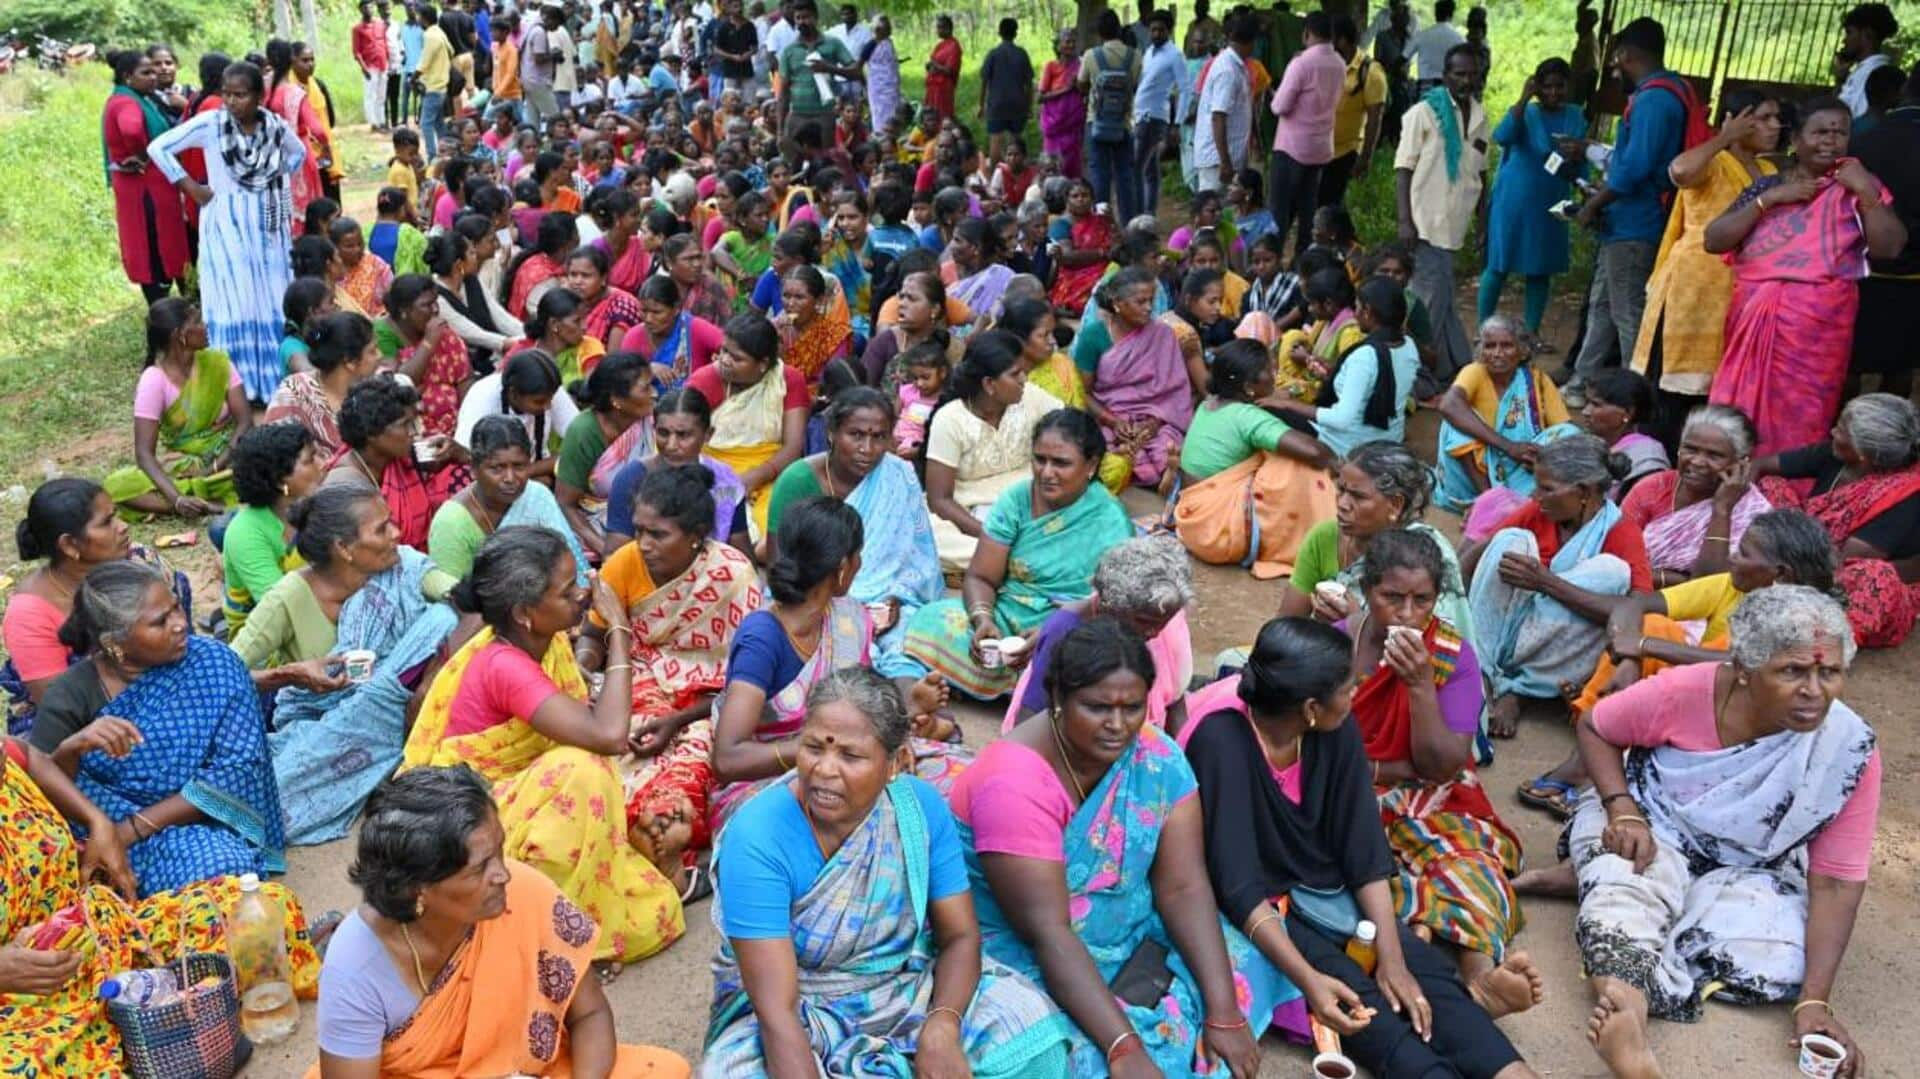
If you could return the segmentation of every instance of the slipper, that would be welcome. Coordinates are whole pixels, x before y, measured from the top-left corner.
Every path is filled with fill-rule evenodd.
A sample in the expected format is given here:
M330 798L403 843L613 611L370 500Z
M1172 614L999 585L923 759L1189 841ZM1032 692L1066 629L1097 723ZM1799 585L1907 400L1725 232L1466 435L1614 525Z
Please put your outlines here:
M683 907L690 906L710 898L714 891L711 871L705 866L698 865L687 868L687 885L680 898Z
M1542 775L1517 788L1516 796L1522 804L1541 810L1563 821L1571 818L1578 800L1575 785L1546 775Z
M309 941L318 956L324 959L330 939L334 932L344 920L344 912L337 910L330 910L310 922L308 929Z

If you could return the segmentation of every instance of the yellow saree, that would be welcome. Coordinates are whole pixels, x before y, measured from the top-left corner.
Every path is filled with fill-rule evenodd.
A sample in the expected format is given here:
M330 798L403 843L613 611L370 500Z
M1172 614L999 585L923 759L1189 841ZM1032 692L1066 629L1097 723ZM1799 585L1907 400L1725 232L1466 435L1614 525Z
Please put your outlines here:
M781 450L786 386L784 364L776 362L760 382L745 390L733 391L712 411L712 435L706 449L708 454L742 476L770 460ZM772 487L771 481L748 493L749 536L756 545L766 534Z
M157 456L180 494L232 506L238 500L230 468L213 469L227 454L233 437L234 419L225 413L232 365L227 353L209 348L195 354L192 372L176 398L161 414L157 435ZM153 480L135 464L109 472L102 485L116 503L123 503L156 490Z

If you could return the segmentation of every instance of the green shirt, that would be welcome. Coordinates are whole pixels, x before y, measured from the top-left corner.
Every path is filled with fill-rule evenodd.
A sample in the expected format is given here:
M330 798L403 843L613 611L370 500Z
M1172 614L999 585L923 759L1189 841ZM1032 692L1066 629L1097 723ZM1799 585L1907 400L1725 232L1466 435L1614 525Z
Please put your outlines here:
M268 507L246 506L236 512L229 523L223 541L221 559L228 594L227 615L230 637L238 633L246 618L245 613L284 576L283 565L288 549L285 539L285 523Z
M470 573L475 554L486 538L486 534L465 506L456 500L450 499L437 510L431 522L428 543L428 553L437 567L457 578L464 578Z
M591 410L578 415L568 427L564 435L556 466L556 479L580 491L589 491L592 471L609 444L597 418Z
M791 505L809 498L820 497L827 494L820 484L818 475L810 462L812 458L803 458L787 466L776 478L771 488L766 531L771 535L777 531L785 509Z
M1325 520L1313 526L1301 544L1297 554L1291 578L1291 585L1301 593L1310 594L1318 583L1335 579L1340 572L1339 553L1339 537L1337 520Z
M821 34L811 45L797 40L782 51L779 62L780 73L787 88L788 103L793 113L804 115L832 114L836 104L831 94L823 98L813 72L808 65L809 56L816 53L831 66L852 67L855 61L839 38Z
M1258 450L1274 451L1289 428L1282 420L1256 405L1242 401L1228 402L1212 408L1210 399L1197 408L1181 450L1180 467L1183 472L1201 480L1239 464Z

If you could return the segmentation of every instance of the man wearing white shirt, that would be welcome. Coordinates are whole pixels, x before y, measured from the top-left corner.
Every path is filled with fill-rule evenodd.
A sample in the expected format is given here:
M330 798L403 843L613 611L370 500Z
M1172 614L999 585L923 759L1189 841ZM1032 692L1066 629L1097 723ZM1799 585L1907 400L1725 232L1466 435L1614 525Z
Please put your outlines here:
M1883 43L1898 33L1898 23L1890 8L1882 2L1860 3L1843 17L1843 42L1835 61L1835 75L1845 72L1837 94L1857 119L1867 113L1866 81L1871 72L1892 62L1892 58L1883 50Z
M1465 37L1450 23L1455 11L1455 0L1436 0L1434 7L1434 24L1412 34L1408 47L1417 60L1416 96L1437 84L1444 78L1446 55L1452 48L1465 42Z
M860 20L858 9L854 4L841 4L839 10L840 24L827 31L827 35L841 40L857 64L862 60L865 50L875 39L870 27ZM857 80L836 80L837 90L843 96L850 94L864 94L864 83Z
M1251 88L1246 61L1253 51L1258 29L1252 19L1244 14L1229 19L1226 28L1229 47L1216 55L1204 73L1204 82L1198 88L1198 109L1194 132L1194 160L1197 180L1194 190L1224 192L1230 179L1249 163L1253 121Z
M776 16L760 38L766 47L770 58L768 71L777 75L779 59L784 53L785 49L797 40L797 34L790 14L790 0L781 0Z
M1390 3L1379 8L1367 26L1360 44L1361 51L1370 52L1374 38L1391 27L1396 9L1407 8L1406 0L1391 0ZM1416 14L1409 9L1406 14L1406 30L1409 35L1420 30L1420 22Z

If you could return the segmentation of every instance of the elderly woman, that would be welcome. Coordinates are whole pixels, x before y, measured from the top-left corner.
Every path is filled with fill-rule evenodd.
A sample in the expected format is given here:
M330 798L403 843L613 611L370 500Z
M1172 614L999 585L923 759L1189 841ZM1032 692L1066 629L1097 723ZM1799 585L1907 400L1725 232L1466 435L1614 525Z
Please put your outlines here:
M1169 1076L1194 1076L1223 1060L1234 1079L1248 1079L1260 1070L1258 1038L1272 1020L1276 1005L1299 996L1296 988L1219 917L1209 881L1194 774L1167 734L1145 722L1155 667L1143 640L1116 620L1101 617L1067 633L1048 669L1048 708L989 745L949 795L961 828L987 955L1042 983L1071 1020L1072 1075L1135 1074L1127 1069L1148 1065Z
M1571 432L1571 415L1552 380L1532 364L1518 323L1499 314L1482 322L1476 360L1463 367L1441 399L1436 501L1441 508L1464 515L1481 495L1493 489L1505 489L1501 507L1491 510L1497 520L1500 508L1511 509L1534 488L1532 468L1541 444Z
M748 493L750 535L757 544L767 533L773 481L802 454L813 397L801 372L781 361L779 332L765 317L745 313L727 321L723 346L710 366L699 369L687 380L687 386L704 397L712 410L712 435L708 442L709 455L735 472Z
M1140 486L1169 488L1175 478L1180 446L1193 415L1194 389L1176 334L1152 314L1157 285L1149 272L1134 266L1120 271L1103 286L1109 298L1113 344L1101 355L1089 381L1089 409L1100 422L1109 441L1117 440L1133 445L1133 481Z
M1108 549L1096 566L1092 582L1093 594L1085 600L1065 604L1041 624L1029 647L1015 662L1022 669L1002 724L1002 733L1047 708L1047 680L1058 646L1069 632L1095 617L1112 617L1132 629L1144 640L1155 667L1147 701L1147 722L1176 736L1187 721L1186 693L1193 676L1193 660L1187 609L1195 602L1191 566L1181 546L1164 537L1137 537Z
M1540 982L1518 952L1469 986L1442 954L1403 923L1390 882L1398 875L1395 854L1380 824L1384 811L1369 777L1368 736L1347 720L1355 695L1351 642L1335 628L1295 617L1266 623L1244 671L1213 691L1186 731L1185 748L1197 786L1207 871L1222 912L1299 991L1314 1021L1341 1036L1343 1051L1373 1075L1463 1075L1505 1079L1537 1077L1492 1019L1533 1004ZM1382 931L1375 941L1377 964L1370 971L1349 958L1344 949L1363 918ZM1402 644L1400 662L1412 674L1420 659Z
M225 588L224 609L228 640L238 635L255 603L290 570L303 563L291 544L295 534L287 521L293 505L318 487L325 472L309 432L295 423L275 423L253 428L236 441L233 454L234 486L243 506L230 519L219 548Z
M1847 105L1830 96L1802 103L1792 138L1792 164L1786 172L1757 180L1704 230L1706 253L1726 256L1733 269L1733 297L1727 313L1724 359L1713 378L1710 400L1738 407L1755 421L1759 453L1772 454L1815 442L1826 431L1839 405L1849 361L1858 299L1855 282L1867 273L1867 257L1890 259L1906 245L1907 229L1892 207L1892 194L1856 159L1844 156L1852 117Z
M1600 440L1590 435L1572 435L1541 447L1533 469L1535 487L1527 503L1505 520L1484 544L1469 542L1461 563L1467 577L1475 643L1494 698L1489 702L1488 733L1496 738L1514 736L1522 698L1556 698L1587 675L1603 645L1607 598L1653 589L1643 536L1606 496L1606 489L1624 473L1624 459L1609 454Z
M1746 416L1731 406L1710 404L1693 409L1682 428L1675 468L1645 476L1619 503L1623 519L1642 529L1655 586L1663 588L1693 578L1723 572L1751 520L1773 507L1753 479L1754 428Z
M133 407L133 448L136 464L109 472L103 484L117 503L139 514L176 514L193 517L217 513L235 499L229 458L233 441L251 426L252 415L238 373L225 353L208 347L207 331L198 309L184 298L168 297L155 302L147 314L147 362L135 387Z
M1030 473L1034 432L1044 418L1063 406L1057 398L1027 381L1023 342L1007 331L994 330L971 336L961 362L952 370L928 426L925 456L927 496L941 568L954 573L964 569L973 556L984 531L982 519L989 508Z
M526 860L606 933L590 949L608 973L667 947L685 931L681 903L675 888L629 841L618 758L631 751L632 666L623 662L608 665L603 690L593 703L568 637L588 605L564 538L546 528L515 526L499 530L484 544L452 597L461 611L478 615L483 626L438 669L402 750L401 769L467 764L493 787L508 856ZM613 636L631 634L625 607L603 579L592 584L592 609Z
M392 377L378 377L353 386L339 411L339 429L344 444L330 459L324 486L360 486L377 490L390 506L401 543L417 549L427 546L432 517L467 474L467 469L453 467L456 448L449 436L438 434L416 443L419 397L413 388Z
M838 392L825 412L829 450L790 464L775 483L769 511L770 533L777 536L786 508L806 499L824 496L844 500L861 518L865 540L858 570L848 594L867 606L874 623L873 668L891 677L918 675L917 664L902 655L906 626L921 607L940 598L944 590L934 531L918 478L909 462L889 451L896 417L892 401L874 388L861 386Z
M1676 667L1605 700L1575 728L1582 756L1594 783L1560 840L1578 875L1580 902L1575 934L1596 1000L1588 1036L1615 1075L1657 1074L1646 1026L1648 1018L1699 1021L1710 982L1721 1000L1745 1004L1798 999L1791 1016L1794 1038L1816 1033L1838 1040L1848 1050L1839 1075L1863 1074L1861 1052L1829 1002L1865 888L1880 796L1881 761L1873 728L1839 699L1855 649L1846 615L1833 599L1802 586L1777 584L1748 596L1730 618L1730 660Z
M524 426L509 416L488 416L476 423L470 436L470 453L473 482L441 505L434 515L429 531L428 553L436 566L455 578L467 575L478 550L496 530L513 525L534 525L548 528L565 537L577 561L585 567L585 552L551 490L528 477L532 462L531 444Z
M342 312L320 318L305 336L309 369L288 374L275 391L263 417L263 424L294 422L307 429L323 462L331 460L344 446L336 417L351 388L374 375L384 362L371 322L361 315Z
M692 855L709 847L708 804L713 783L711 705L725 683L725 659L742 621L762 604L762 592L748 556L714 537L713 476L697 463L655 467L638 486L631 509L635 538L611 552L600 575L627 609L629 632L623 636L591 616L574 650L582 670L597 671L622 663L632 664L633 758L621 764L630 842L675 884L683 898L692 897L703 883L690 877ZM611 649L625 646L627 656L612 655Z
M45 753L22 742L0 738L0 817L7 821L7 838L0 851L0 960L0 1068L17 1075L103 1075L120 1073L125 1066L119 1031L109 1019L98 989L110 976L150 962L146 942L168 941L168 952L222 952L225 948L225 917L240 897L237 877L220 877L134 898L146 884L131 868L128 851L137 841L132 818L119 822L87 797ZM279 883L264 883L259 892L279 904L294 989L302 998L312 998L319 966L297 898ZM84 915L79 943L45 951L20 941L58 914ZM77 843L74 826L86 829L86 843Z
M1032 478L1013 484L994 502L962 581L960 598L940 600L921 608L909 624L905 653L973 697L991 700L1013 688L1018 673L1000 663L989 667L984 642L1033 633L1058 605L1091 596L1093 570L1105 550L1133 536L1133 526L1122 504L1094 481L1106 444L1094 420L1082 411L1059 409L1044 416L1032 431Z
M714 858L719 887L712 916L725 937L714 965L715 988L702 1074L718 1078L749 1074L842 1074L883 1069L900 1074L1003 1076L1060 1074L1066 1066L1068 1027L1044 992L1026 977L980 954L980 932L954 817L935 788L913 775L908 708L892 683L871 670L855 667L836 671L811 687L791 778L770 786L740 807Z
M1848 617L1854 627L1856 640L1865 647L1895 647L1908 637L1920 612L1920 418L1907 400L1890 394L1874 393L1850 401L1832 429L1830 441L1767 457L1756 463L1755 473L1812 482L1812 493L1803 506L1827 531L1842 561L1837 581L1848 597Z
M483 778L465 766L419 768L386 781L368 799L349 876L361 889L362 902L345 917L332 938L320 976L322 991L317 1021L320 1058L309 1079L367 1079L386 1074L540 1074L689 1076L687 1062L667 1050L618 1044L613 1015L599 981L587 972L601 930L536 868L508 858L509 837Z

